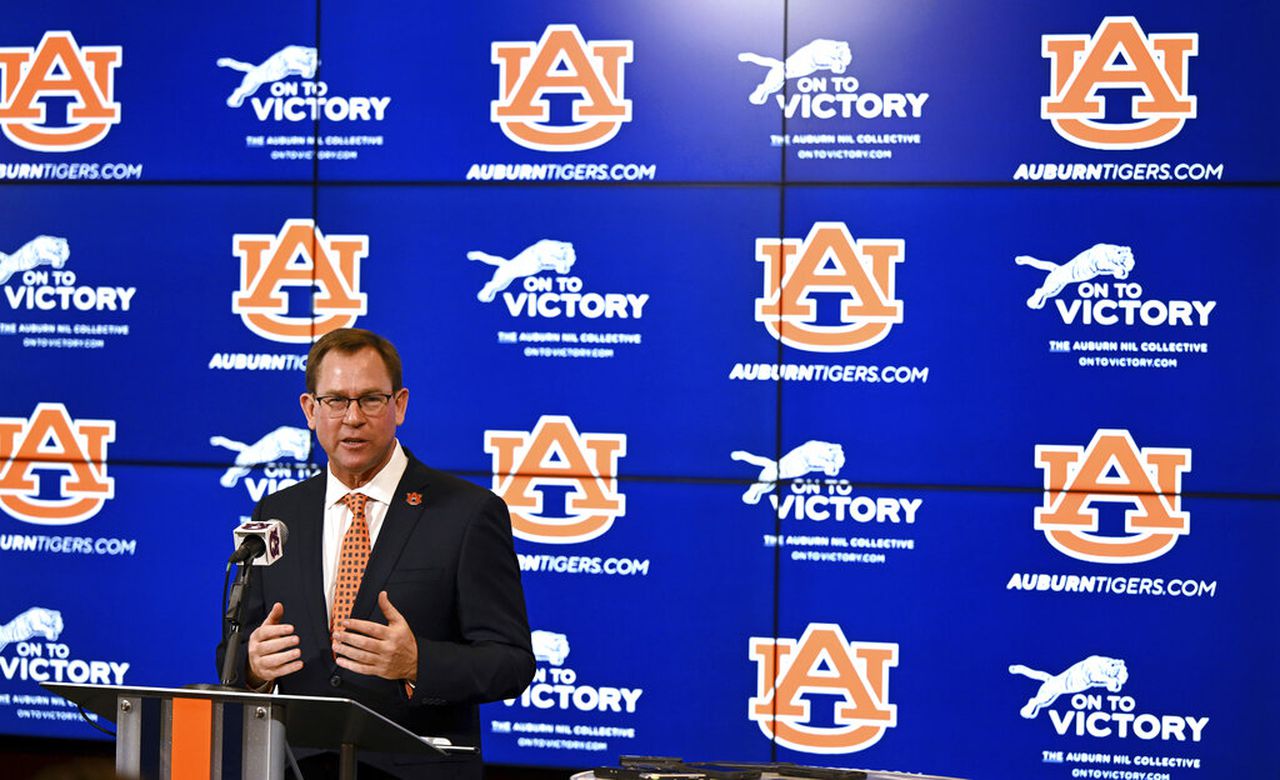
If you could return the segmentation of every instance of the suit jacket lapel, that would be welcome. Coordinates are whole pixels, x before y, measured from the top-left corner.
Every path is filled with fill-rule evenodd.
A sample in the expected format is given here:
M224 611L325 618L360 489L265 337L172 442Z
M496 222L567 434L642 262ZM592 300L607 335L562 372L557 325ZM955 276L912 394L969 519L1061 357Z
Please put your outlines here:
M354 618L385 622L377 603L377 596L394 570L406 544L423 513L423 504L414 505L408 504L408 494L412 492L425 493L429 476L424 466L410 455L410 461L392 497L365 571L352 611Z
M300 517L307 519L299 523L297 528L290 527L290 546L295 546L295 554L302 557L300 592L305 594L303 598L308 618L304 624L312 627L312 638L323 647L329 647L328 595L324 592L323 556L324 503L326 482L323 474L307 483L311 486L302 498L303 505Z

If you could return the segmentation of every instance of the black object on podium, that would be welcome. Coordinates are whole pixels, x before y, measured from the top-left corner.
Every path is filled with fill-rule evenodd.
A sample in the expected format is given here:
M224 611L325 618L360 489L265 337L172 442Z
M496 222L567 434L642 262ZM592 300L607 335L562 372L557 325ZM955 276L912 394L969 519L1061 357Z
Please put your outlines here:
M243 778L247 780L283 780L287 744L297 747L340 751L340 778L350 780L356 777L356 752L365 750L424 756L475 753L476 747L453 745L444 739L418 736L361 704L349 699L179 688L134 687L63 683L43 683L42 687L116 724L116 771L124 777L174 777Z

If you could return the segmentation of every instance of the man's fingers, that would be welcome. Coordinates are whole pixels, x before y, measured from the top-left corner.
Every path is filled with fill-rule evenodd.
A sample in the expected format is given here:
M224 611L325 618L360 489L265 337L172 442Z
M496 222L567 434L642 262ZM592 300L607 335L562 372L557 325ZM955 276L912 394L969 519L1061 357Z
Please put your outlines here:
M344 657L365 664L371 664L377 661L379 654L345 643L333 643L333 649L336 655L340 657Z
M291 660L286 660L282 659L279 663L269 664L263 664L262 670L265 678L275 679L300 670L303 666L303 662L297 659Z
M300 651L296 649L287 651L265 655L260 658L260 666L269 669L276 668L293 662L299 659L300 655Z
M290 634L290 635L265 641L258 641L255 646L256 652L263 656L271 655L293 649L297 649L299 640L296 634Z
M294 626L290 624L285 624L269 625L264 623L263 625L253 631L250 636L250 641L260 642L274 639L290 635L294 635Z
M351 631L340 631L335 633L332 637L335 643L342 643L365 650L376 651L378 646L383 641Z
M248 646L248 657L251 676L267 681L273 680L298 671L302 668L300 642L293 625L282 623L284 611L283 604L276 602L262 624L250 634Z
M354 619L346 619L343 624L343 629L350 632L361 634L378 639L385 639L389 634L389 630L387 626L376 622Z
M397 680L410 679L416 675L416 642L404 618L391 602L386 592L379 592L379 605L389 624L348 618L332 636L332 648L337 666L363 674Z
M283 619L284 611L283 605L279 602L275 602L271 610L264 621L263 625L278 624Z
M380 609L389 622L403 621L404 619L400 612L392 604L386 591L384 590L379 593L378 601Z
M335 660L336 664L344 669L371 676L380 676L377 669L370 665L361 663L339 655Z
M284 612L284 606L279 602L275 602L262 624L252 631L249 638L251 649L254 643L266 641L293 634L294 625L282 623Z
M271 681L298 671L304 666L300 658L300 648L295 647L274 653L263 653L258 646L250 650L249 664L252 675L261 681Z

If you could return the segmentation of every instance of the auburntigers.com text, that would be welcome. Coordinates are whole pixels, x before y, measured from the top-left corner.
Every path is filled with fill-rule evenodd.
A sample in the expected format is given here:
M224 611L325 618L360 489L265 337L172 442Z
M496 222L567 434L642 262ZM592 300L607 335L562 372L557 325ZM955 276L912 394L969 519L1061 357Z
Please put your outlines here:
M1021 163L1013 175L1013 180L1048 181L1189 181L1222 180L1224 173L1224 164L1184 163L1175 164L1163 163Z
M1189 579L1172 579L1141 577L1116 577L1100 575L1069 575L1038 573L1014 573L1006 584L1006 590L1045 591L1074 593L1164 596L1190 598L1205 596L1212 598L1216 595L1217 582Z
M133 556L136 552L136 539L96 538L72 536L53 536L18 534L0 534L0 552L14 551L19 552L43 552L94 555Z
M736 363L730 371L729 380L781 381L805 381L891 383L924 383L928 381L929 367L810 364Z
M610 165L594 163L560 164L549 163L527 164L526 163L472 164L464 178L470 181L651 181L656 179L656 164L620 163Z
M0 165L0 179L21 180L117 180L142 179L143 164L108 163L4 163Z
M635 575L646 576L651 562L647 559L609 558L536 554L518 554L521 571L530 572L545 572L583 574Z

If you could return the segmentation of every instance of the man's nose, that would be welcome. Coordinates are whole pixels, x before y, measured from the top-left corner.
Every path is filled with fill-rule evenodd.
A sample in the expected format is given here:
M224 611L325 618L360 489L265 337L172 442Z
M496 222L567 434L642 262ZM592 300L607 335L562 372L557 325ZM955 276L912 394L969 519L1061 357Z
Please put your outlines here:
M348 402L347 409L342 419L344 424L351 425L357 425L362 424L366 421L366 417L361 409L357 400L353 399Z

